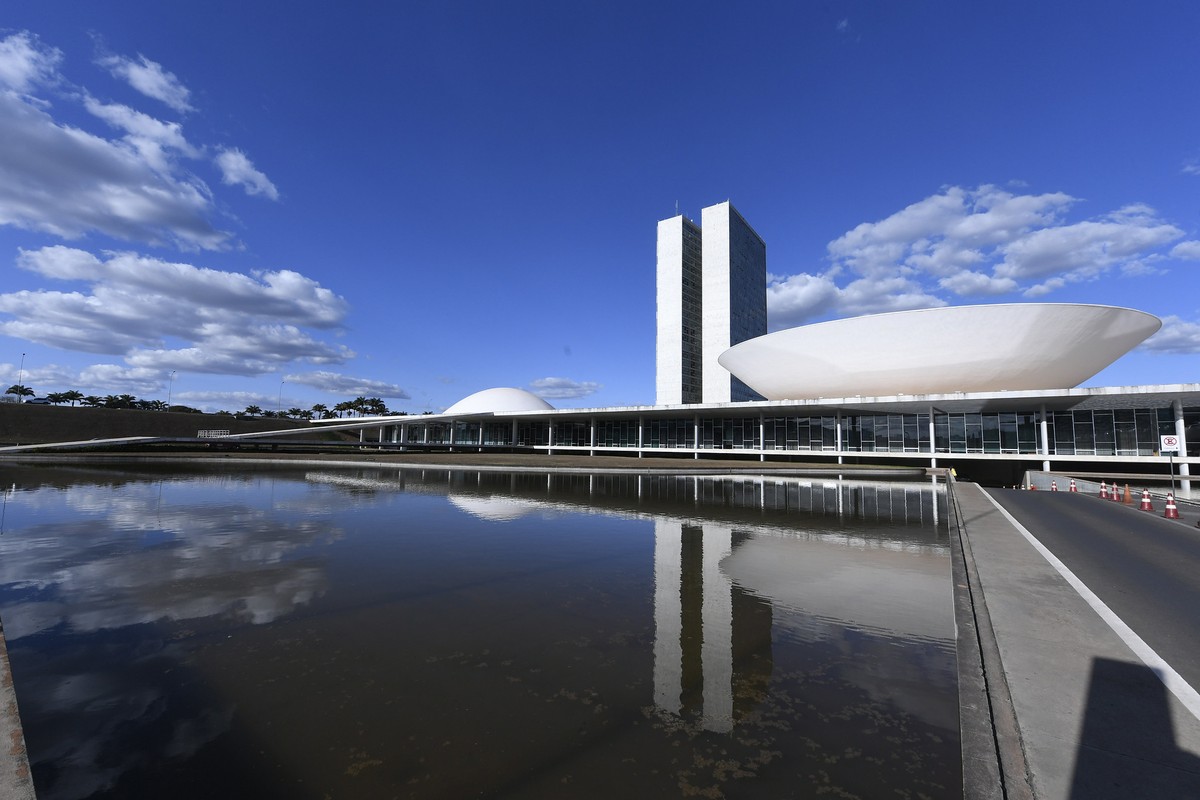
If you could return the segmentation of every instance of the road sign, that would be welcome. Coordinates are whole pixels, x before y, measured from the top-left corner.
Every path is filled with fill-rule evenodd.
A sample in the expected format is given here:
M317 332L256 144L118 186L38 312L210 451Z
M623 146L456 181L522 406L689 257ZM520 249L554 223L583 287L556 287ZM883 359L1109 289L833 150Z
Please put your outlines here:
M1174 435L1164 435L1160 437L1160 452L1165 453L1171 452L1178 453L1180 449L1179 441L1179 437Z

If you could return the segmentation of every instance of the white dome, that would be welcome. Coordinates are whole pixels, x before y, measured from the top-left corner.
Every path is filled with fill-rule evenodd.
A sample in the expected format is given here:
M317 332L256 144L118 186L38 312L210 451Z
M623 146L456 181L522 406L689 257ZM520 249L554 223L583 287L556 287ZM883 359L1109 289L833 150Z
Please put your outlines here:
M1100 305L1031 303L946 307L863 316L788 329L751 339L729 348L717 358L722 366L768 400L978 392L1065 389L1081 384L1161 328L1159 318L1136 310Z
M524 411L540 411L553 410L553 407L541 398L525 390L513 388L491 388L467 396L446 409L445 414L467 414Z

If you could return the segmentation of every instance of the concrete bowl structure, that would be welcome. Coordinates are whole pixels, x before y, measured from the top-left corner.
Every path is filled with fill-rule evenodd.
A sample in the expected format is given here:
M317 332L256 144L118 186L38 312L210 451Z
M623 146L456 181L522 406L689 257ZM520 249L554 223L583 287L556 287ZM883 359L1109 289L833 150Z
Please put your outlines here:
M778 331L734 345L719 356L719 364L768 400L1059 389L1075 388L1160 329L1161 321L1153 315L1130 309L1102 305L1028 303L946 307L880 314L832 321Z
M507 387L500 387L483 390L465 397L446 409L445 414L463 414L554 410L552 406L541 398L525 390Z

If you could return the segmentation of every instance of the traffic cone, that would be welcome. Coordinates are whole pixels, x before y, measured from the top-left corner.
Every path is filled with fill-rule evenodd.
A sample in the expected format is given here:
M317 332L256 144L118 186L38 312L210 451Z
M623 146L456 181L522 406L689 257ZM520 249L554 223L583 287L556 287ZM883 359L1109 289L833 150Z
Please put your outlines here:
M1056 492L1058 491L1056 481L1052 479L1051 490L1052 492Z
M1106 483L1102 481L1100 486L1100 490L1099 495L1100 499L1109 499L1108 492L1108 488Z
M1075 480L1071 478L1069 486L1069 492L1076 493L1078 492Z
M1117 502L1120 502L1121 498L1116 482L1114 480L1111 488L1110 499Z
M1174 500L1173 493L1168 493L1167 498L1164 518L1169 519L1179 519L1179 515L1177 507Z
M1145 511L1153 511L1151 497L1148 489L1144 489L1142 495L1140 506L1140 510Z
M1122 501L1124 505L1130 506L1133 505L1133 502L1129 484L1126 484Z

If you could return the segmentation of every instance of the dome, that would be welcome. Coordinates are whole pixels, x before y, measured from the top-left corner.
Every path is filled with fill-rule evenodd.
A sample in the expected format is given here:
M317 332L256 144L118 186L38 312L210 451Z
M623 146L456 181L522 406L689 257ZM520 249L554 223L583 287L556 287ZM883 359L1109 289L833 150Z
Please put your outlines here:
M467 396L446 409L445 414L468 414L525 411L540 411L553 410L553 407L541 398L525 390L513 388L491 388Z
M1066 389L1081 384L1161 328L1159 318L1136 310L1101 305L1030 303L945 307L862 316L787 329L751 339L731 347L718 357L719 363L755 391L770 400L1031 390Z

